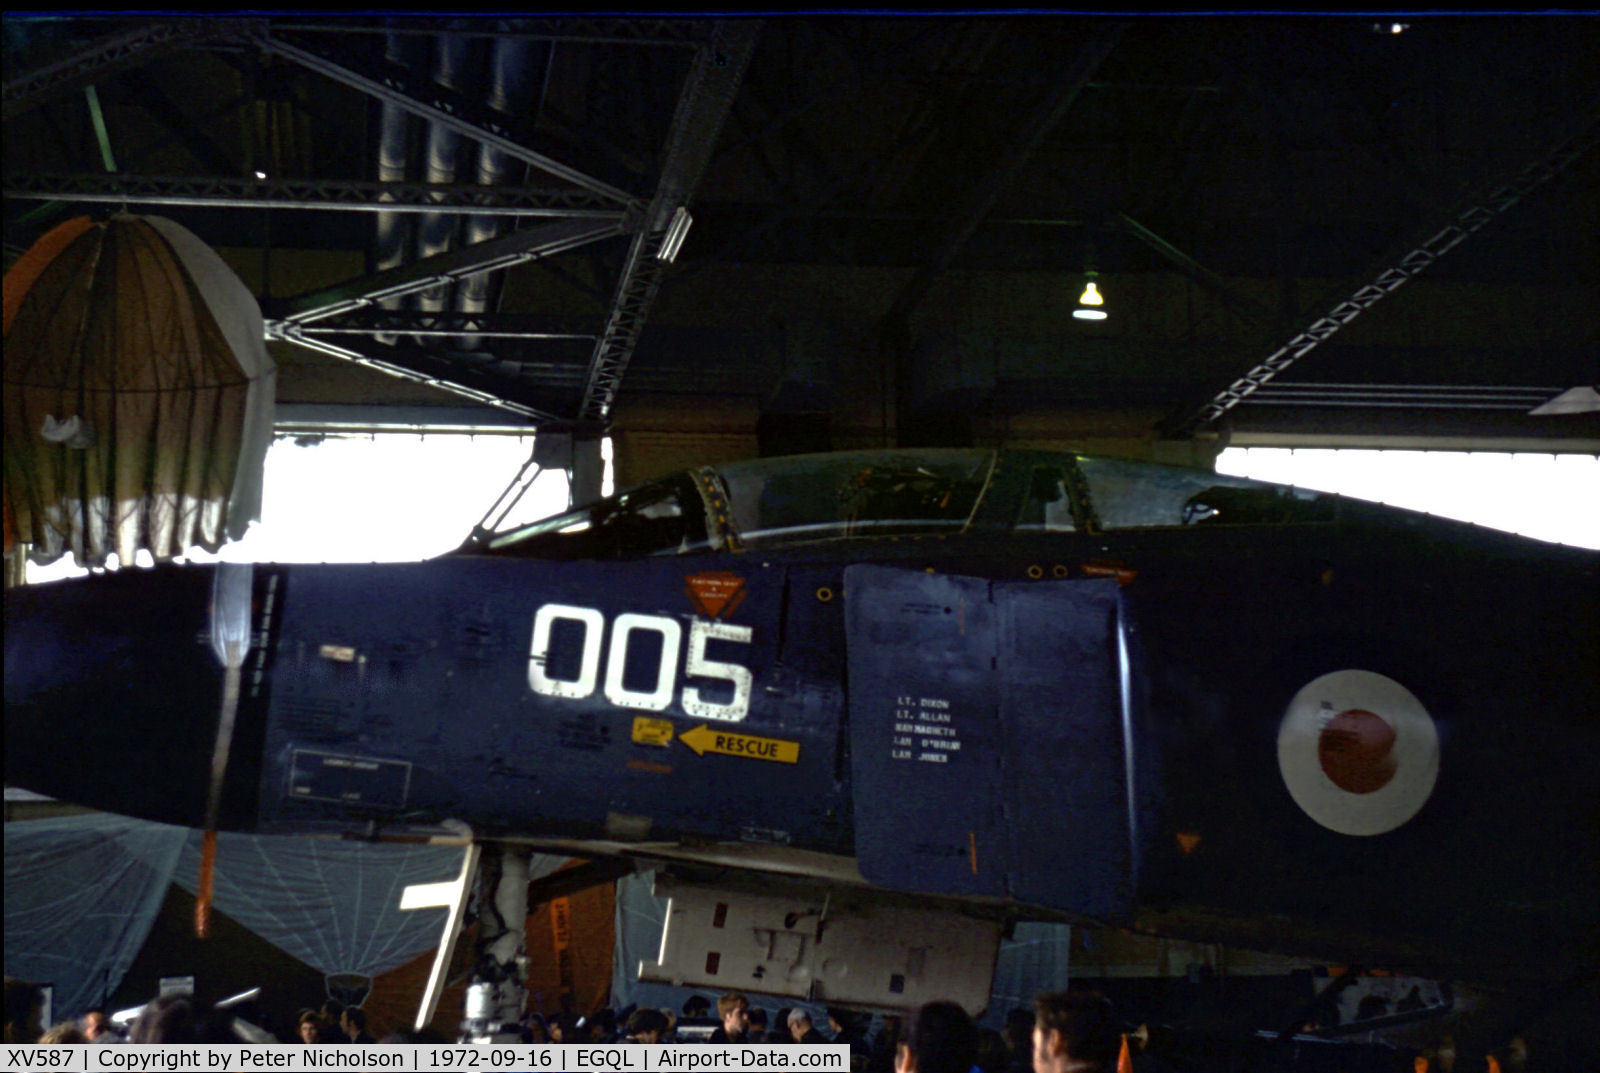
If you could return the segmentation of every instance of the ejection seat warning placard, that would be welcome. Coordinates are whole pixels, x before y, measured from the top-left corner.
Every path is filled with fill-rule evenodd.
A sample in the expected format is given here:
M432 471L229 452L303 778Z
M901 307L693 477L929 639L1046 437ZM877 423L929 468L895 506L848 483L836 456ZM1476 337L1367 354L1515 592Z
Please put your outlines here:
M411 769L409 763L306 750L296 750L293 755L290 778L290 797L295 800L322 801L394 809L405 807Z
M889 751L890 760L902 762L950 763L962 749L957 713L948 698L900 694L895 697L894 716Z

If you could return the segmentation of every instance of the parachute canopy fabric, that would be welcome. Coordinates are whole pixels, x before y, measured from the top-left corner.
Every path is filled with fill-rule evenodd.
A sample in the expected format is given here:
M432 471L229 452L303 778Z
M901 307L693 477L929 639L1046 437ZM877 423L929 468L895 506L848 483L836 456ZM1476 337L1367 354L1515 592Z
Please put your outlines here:
M126 565L141 548L161 562L198 547L211 551L242 535L259 513L263 462L271 436L276 370L266 348L257 301L218 255L187 230L165 218L119 214L102 223L76 218L47 233L6 273L4 283L4 452L6 544L25 543L34 562L49 563L70 552L85 566L102 565L112 552Z
M146 942L171 885L194 893L202 832L109 814L93 813L6 822L4 833L4 959L7 974L56 986L56 1013L74 1017L114 992ZM323 974L348 973L376 977L437 946L445 919L445 909L400 910L400 894L407 885L455 879L464 850L461 846L358 842L226 833L221 836L216 869L216 909L253 933ZM530 873L537 877L557 868L565 858L535 854Z
M170 885L189 831L105 813L7 822L4 834L4 960L6 974L55 985L55 1014L72 1017L106 1001L124 977L148 937Z

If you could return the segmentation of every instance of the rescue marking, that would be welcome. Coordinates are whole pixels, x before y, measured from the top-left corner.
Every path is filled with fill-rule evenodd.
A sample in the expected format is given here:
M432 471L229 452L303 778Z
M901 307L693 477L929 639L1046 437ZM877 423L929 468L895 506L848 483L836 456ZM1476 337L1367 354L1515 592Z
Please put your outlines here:
M1320 676L1303 687L1289 703L1278 729L1279 771L1293 799L1308 816L1323 827L1345 835L1370 836L1392 831L1412 819L1429 799L1437 780L1440 760L1438 729L1423 704L1401 684L1383 675L1359 669L1345 669Z
M708 752L724 755L793 764L798 762L800 742L719 731L703 724L679 735L679 740L701 757Z

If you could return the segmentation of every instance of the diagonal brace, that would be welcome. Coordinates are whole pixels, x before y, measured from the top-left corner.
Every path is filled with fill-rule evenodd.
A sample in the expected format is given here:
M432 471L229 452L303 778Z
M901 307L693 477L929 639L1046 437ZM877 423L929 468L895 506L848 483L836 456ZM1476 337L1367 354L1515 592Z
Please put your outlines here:
M386 61L370 63L362 70L352 65L351 56L334 42L295 43L263 31L258 38L261 48L455 132L493 147L506 155L587 190L628 206L636 203L632 195L531 149L512 138L510 124L486 107L435 83L421 81L408 67Z
M625 233L626 221L570 220L525 230L365 277L288 299L276 320L268 323L269 335L289 325L300 325L369 305L384 299L398 297L488 271L505 269L535 259Z

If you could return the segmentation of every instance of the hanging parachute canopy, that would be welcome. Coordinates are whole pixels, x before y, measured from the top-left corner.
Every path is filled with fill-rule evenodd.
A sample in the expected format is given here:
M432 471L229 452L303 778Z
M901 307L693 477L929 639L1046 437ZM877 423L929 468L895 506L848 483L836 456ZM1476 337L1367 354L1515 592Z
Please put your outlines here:
M85 217L63 223L36 242L4 276L4 492L6 553L19 541L36 564L50 563L71 552L82 566L102 566L113 552L124 566L143 548L161 562L197 547L212 551L241 536L260 512L263 462L271 437L277 368L266 351L261 313L254 297L214 251L170 219L119 214L100 224Z

